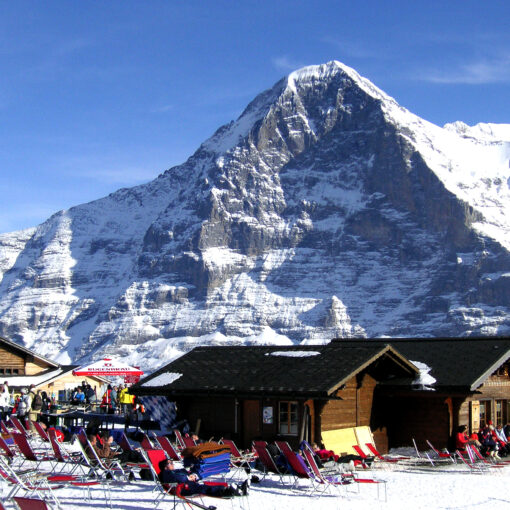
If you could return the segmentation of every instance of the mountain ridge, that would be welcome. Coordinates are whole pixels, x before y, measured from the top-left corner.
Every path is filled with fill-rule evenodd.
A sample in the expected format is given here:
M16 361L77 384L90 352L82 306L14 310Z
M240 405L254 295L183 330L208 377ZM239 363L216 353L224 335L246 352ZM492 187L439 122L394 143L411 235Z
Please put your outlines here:
M253 99L237 120L221 127L184 163L166 171L151 182L57 213L35 229L0 235L0 333L48 355L74 361L108 355L126 357L128 362L155 366L202 342L324 342L336 336L438 336L506 334L510 327L509 259L508 164L510 149L505 125L480 125L471 128L458 122L441 128L415 116L352 69L336 61L296 71Z

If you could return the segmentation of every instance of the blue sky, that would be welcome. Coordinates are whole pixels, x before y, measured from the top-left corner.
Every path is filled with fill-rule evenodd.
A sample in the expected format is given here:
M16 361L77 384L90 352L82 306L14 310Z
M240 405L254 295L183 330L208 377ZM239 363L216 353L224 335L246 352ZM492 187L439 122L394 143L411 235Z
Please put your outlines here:
M352 67L413 112L436 124L460 120L472 125L481 122L510 123L510 2L506 0L406 0L269 1L175 0L46 1L0 0L0 233L37 225L56 211L99 198L118 189L147 182L166 169L185 161L219 126L237 117L254 96L296 68L337 59Z

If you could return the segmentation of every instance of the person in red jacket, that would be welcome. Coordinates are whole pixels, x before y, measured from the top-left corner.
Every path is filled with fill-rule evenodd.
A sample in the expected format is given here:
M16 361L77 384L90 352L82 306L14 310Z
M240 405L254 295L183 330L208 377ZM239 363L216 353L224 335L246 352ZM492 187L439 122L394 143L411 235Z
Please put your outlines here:
M460 425L458 429L455 439L456 443L456 449L461 452L465 452L467 445L473 444L473 440L469 436L467 432L467 425Z

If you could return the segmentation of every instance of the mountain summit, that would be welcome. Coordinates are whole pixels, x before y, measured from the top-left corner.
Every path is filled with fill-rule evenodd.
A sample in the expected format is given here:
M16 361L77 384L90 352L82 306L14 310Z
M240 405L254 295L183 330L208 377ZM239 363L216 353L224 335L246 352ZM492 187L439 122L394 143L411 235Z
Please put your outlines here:
M156 367L197 344L224 343L294 343L327 342L333 337L502 335L510 333L510 125L481 124L472 128L458 121L441 128L416 117L352 69L338 62L298 69L255 98L236 121L221 127L184 164L171 168L147 184L118 191L102 199L57 213L36 228L0 235L0 334L63 363L110 355L147 368Z

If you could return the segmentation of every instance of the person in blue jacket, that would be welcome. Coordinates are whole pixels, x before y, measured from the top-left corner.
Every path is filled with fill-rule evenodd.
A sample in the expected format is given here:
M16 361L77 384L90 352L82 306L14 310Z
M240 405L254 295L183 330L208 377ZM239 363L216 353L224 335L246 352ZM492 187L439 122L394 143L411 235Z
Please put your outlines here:
M172 460L166 459L159 463L160 471L159 478L162 484L181 483L186 485L181 491L181 495L186 496L200 494L208 496L227 498L239 496L247 495L249 482L246 480L238 487L235 483L229 486L219 485L209 485L198 483L198 474L190 473L185 469L176 469Z

